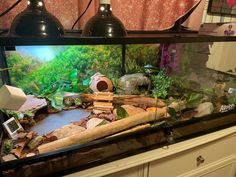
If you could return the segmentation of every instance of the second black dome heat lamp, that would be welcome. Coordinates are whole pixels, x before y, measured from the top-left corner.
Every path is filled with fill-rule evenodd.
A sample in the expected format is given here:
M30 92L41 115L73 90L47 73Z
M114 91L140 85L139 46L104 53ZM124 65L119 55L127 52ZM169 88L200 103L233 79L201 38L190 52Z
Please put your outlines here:
M126 32L125 28L123 24L117 17L113 15L111 5L110 0L100 0L99 5L98 11L97 11L96 15L91 18L86 24L84 29L82 33L82 36L89 37L105 37L109 38L116 37L122 37L126 36Z
M9 35L12 36L38 37L59 37L64 35L64 30L62 25L58 19L49 12L48 12L46 8L43 0L28 0L26 9L17 15L13 21L9 30ZM113 15L110 3L110 0L99 0L99 7L98 11L95 16L90 19L87 23L82 33L82 37L104 37L109 38L118 37L122 37L126 36L126 31L124 26L118 18ZM18 5L22 0L18 0L17 2L12 5L9 9L0 14L0 17L4 16ZM87 11L91 4L93 0L90 0L86 8L82 14L78 18L74 24L72 30L78 22L83 16Z

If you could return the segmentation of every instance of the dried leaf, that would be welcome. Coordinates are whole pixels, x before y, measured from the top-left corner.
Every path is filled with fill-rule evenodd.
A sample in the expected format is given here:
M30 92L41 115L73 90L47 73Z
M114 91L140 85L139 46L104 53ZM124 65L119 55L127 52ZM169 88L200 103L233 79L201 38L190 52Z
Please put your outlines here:
M118 107L116 112L117 112L118 119L122 119L128 117L129 115L126 110L122 107Z
M31 138L32 140L35 135L35 132L32 131L30 132L26 135L26 138L31 140Z
M169 113L172 119L176 119L177 115L177 113L175 109L170 107L168 109L168 113Z
M12 153L19 158L21 158L22 154L23 147L22 149L22 147L18 147L18 148L12 150L11 153Z
M51 134L48 134L43 137L44 139L43 138L43 143L48 143L54 141L56 141L58 138L50 133Z
M80 126L86 128L87 121L90 120L88 118L84 118L84 119L79 120L81 121L73 122L74 125Z
M102 122L97 125L97 127L100 126L105 125L109 123L107 120L103 120Z
M108 121L115 121L116 120L116 116L112 113L108 114L106 114L102 113L104 114L99 114L98 117L102 119L106 119Z
M185 112L182 114L182 119L190 119L194 117L198 112L194 110L189 111Z
M18 143L14 146L18 148L19 147L24 148L27 143L26 141L23 141Z
M20 139L24 139L26 137L27 133L19 133L18 135L17 133L17 138Z
M28 144L27 146L31 149L33 149L37 147L38 146L43 143L43 139L45 139L41 136L37 136L31 140Z

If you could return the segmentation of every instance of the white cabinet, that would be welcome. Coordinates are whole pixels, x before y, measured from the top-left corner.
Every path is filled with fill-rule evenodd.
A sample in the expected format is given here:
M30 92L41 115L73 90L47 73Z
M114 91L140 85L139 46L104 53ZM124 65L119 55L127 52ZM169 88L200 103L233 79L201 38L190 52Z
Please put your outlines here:
M105 177L149 177L148 170L148 164L146 164L136 167L134 167L130 169L125 170L118 172L108 175L104 176Z
M77 176L82 177L98 177L102 176L109 177L236 177L236 126L219 131L178 143L174 144L170 146L157 149L143 153L96 167L73 174L67 176L73 177Z
M219 139L199 146L170 156L156 161L150 162L149 171L149 177L192 177L204 176L205 177L234 177L234 166L236 158L235 150L236 150L236 135L231 135L231 136ZM224 175L222 176L222 172Z

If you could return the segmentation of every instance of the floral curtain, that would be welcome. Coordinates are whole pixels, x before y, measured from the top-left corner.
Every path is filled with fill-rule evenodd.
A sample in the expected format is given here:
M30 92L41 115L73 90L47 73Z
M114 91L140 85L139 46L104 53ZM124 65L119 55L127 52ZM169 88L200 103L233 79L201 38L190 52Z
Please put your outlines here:
M161 30L169 28L173 26L174 22L190 10L199 0L111 0L113 11L116 16L121 19L127 29L132 30ZM45 3L48 10L58 18L66 29L70 29L77 17L81 14L88 4L89 0L44 0ZM26 6L28 0L23 0L23 2L14 9L11 12L0 19L0 28L9 28L11 23L15 16L17 14L23 10ZM93 0L92 4L88 11L78 24L76 28L82 29L84 25L89 18L94 15L98 7L99 0ZM16 1L10 0L1 0L0 5L0 12L2 12Z

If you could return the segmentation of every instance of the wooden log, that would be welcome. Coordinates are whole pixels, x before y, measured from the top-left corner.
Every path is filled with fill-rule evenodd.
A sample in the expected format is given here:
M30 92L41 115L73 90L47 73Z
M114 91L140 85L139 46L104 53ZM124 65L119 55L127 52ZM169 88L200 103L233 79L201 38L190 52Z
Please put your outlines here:
M103 125L90 130L87 130L83 132L76 134L73 135L69 137L65 138L49 143L42 145L38 147L38 150L40 154L50 152L56 150L73 145L77 144L81 144L95 140L101 138L117 133L135 126L145 123L157 120L163 117L167 114L167 109L166 107L164 108L160 108L159 110L158 108L156 112L146 112L142 113L123 119L113 122L109 124Z
M131 105L140 106L145 105L147 107L159 107L161 108L166 106L166 105L161 99L157 99L139 95L114 95L113 102L114 104L125 105ZM83 102L92 102L96 100L93 94L83 94L79 95Z

